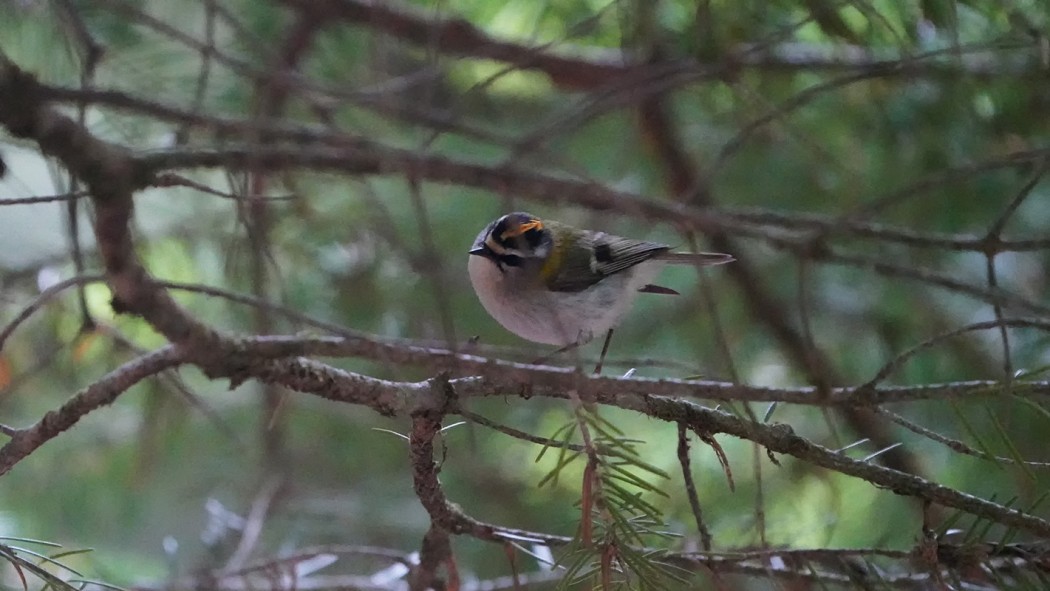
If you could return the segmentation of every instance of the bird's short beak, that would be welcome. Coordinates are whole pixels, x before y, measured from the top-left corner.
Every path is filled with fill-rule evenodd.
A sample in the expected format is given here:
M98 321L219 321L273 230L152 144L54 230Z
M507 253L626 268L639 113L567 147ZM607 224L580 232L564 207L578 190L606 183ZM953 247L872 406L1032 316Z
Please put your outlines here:
M487 246L483 245L472 249L469 252L470 255L480 256L491 259L493 258L493 253Z

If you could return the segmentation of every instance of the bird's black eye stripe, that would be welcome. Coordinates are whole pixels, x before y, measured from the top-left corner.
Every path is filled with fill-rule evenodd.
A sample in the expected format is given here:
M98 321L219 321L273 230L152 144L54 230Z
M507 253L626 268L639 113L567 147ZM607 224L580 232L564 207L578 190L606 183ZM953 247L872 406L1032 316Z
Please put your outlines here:
M515 255L508 255L501 255L497 256L497 262L502 269L503 266L518 267L522 266L523 262L523 258L519 256Z

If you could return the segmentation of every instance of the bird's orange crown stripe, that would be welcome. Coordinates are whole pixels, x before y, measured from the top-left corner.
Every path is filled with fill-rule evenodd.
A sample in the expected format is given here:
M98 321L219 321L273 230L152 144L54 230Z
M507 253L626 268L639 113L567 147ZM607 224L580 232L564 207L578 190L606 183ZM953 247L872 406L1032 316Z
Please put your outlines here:
M507 229L500 237L501 240L505 240L508 238L520 236L533 229L538 230L543 230L543 223L539 220L534 219L517 226L518 227Z

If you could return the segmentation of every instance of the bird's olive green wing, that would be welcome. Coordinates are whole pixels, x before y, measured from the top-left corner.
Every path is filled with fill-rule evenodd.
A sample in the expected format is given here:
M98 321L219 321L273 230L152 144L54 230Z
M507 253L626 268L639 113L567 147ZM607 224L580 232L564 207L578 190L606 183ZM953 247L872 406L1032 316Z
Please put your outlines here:
M547 285L552 291L575 292L584 290L606 277L625 270L669 250L669 246L662 244L624 238L603 233L595 232L579 237L572 245L555 249L542 274L547 275L547 268L551 268L551 274L545 278Z
M594 253L595 265L598 272L605 276L614 274L625 270L669 250L669 246L662 244L624 238L600 233L594 236Z

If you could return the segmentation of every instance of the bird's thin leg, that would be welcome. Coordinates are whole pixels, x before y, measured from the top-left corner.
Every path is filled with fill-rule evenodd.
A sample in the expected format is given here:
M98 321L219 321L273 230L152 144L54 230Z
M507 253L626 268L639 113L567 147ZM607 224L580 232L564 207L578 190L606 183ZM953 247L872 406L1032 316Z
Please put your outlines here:
M606 336L600 355L599 359L594 371L594 375L600 375L603 367L604 360L610 345L611 339L613 333L613 329L609 329Z
M580 342L577 341L561 347L552 352L541 357L531 362L531 365L540 365L544 364L552 358L560 354L574 349L580 346Z

